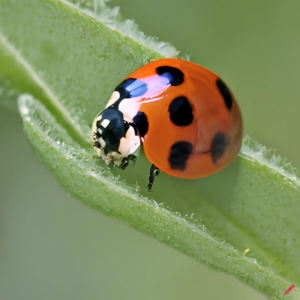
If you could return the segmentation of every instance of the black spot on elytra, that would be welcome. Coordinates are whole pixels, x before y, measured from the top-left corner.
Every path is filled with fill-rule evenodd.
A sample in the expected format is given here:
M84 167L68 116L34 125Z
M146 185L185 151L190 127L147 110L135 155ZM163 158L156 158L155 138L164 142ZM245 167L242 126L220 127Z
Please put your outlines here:
M225 152L227 147L229 144L229 137L228 137L223 133L217 133L213 139L211 145L211 155L213 163L216 165L218 160L222 157Z
M137 79L133 78L128 78L121 83L116 87L115 91L117 91L120 93L120 97L116 103L118 103L122 100L126 98L131 98L140 96L146 93L148 89L147 84Z
M133 121L135 125L138 130L139 135L142 137L147 133L149 125L148 122L146 115L143 112L139 111L138 112L135 116L134 115Z
M167 66L161 66L156 69L157 73L162 77L164 77L168 79L170 84L173 86L177 86L184 82L184 75L181 70L178 69L178 68Z
M226 106L230 112L232 105L232 99L231 94L224 82L219 78L218 79L216 82L216 84L218 88L222 95L225 102Z
M192 151L192 144L183 140L172 145L171 150L171 152L168 160L172 169L177 169L181 171L184 171L186 167L186 163Z
M109 152L118 151L119 146L120 142L120 139L125 136L125 130L124 126L123 115L119 110L112 107L109 107L103 111L102 114L102 118L101 120L97 122L97 128L100 128L102 131L102 137L106 144L105 149L106 152ZM110 122L107 126L105 129L101 124L101 122L107 118Z
M192 113L193 110L191 105L187 98L183 96L182 96L175 98L171 103L169 107L170 118L173 123L178 126L187 126L191 124L193 120L194 117Z

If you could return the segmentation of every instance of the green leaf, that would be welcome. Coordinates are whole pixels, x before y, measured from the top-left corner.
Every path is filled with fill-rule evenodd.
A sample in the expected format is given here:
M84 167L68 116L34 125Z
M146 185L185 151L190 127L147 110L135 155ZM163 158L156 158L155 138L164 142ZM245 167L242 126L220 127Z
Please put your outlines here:
M18 107L16 99L17 99L19 95L19 91L14 87L8 79L0 76L0 105L3 107L16 113L18 113Z
M274 274L268 269L261 266L255 259L247 257L223 241L210 235L204 226L189 218L183 218L177 213L173 213L155 201L142 196L135 190L139 188L128 187L125 183L121 182L108 171L104 163L75 144L64 128L59 125L51 114L37 101L30 95L24 95L19 98L19 105L24 124L26 134L33 145L38 155L54 174L62 185L85 203L91 207L116 218L143 232L152 236L189 255L214 267L234 275L258 288L263 292L278 299L289 284L284 280ZM291 295L296 299L300 294L300 290L296 289Z
M177 53L173 47L145 38L132 22L122 21L116 10L108 8L98 0L92 8L96 13L87 10L89 1L84 7L61 1L48 0L6 1L2 0L0 14L0 82L7 82L20 91L31 93L38 101L27 95L20 96L19 104L26 134L43 162L47 165L64 187L83 202L144 232L212 267L233 275L275 299L283 299L283 292L290 284L290 280L299 285L300 261L298 250L300 246L298 218L300 212L299 197L299 181L292 166L246 136L240 156L229 167L214 175L200 180L184 180L161 174L156 180L153 193L149 194L145 188L150 164L142 153L136 166L125 172L115 169L109 169L90 151L89 144L90 127L94 117L105 105L114 87L129 73L151 60L165 56L172 57ZM299 300L300 292L296 287L288 297ZM251 251L245 256L241 255L248 247Z

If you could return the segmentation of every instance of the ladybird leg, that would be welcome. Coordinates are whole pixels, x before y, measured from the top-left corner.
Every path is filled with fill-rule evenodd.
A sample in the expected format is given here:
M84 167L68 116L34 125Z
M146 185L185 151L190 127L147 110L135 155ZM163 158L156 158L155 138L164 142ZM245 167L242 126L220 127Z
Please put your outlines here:
M123 158L121 164L117 167L123 170L125 170L129 163L129 161L127 157L125 157Z
M148 189L148 191L150 191L152 187L154 182L155 176L159 175L159 170L153 163L150 169L149 178L149 182L147 187Z
M131 154L131 155L128 156L128 160L132 161L132 165L134 166L137 160L137 156Z

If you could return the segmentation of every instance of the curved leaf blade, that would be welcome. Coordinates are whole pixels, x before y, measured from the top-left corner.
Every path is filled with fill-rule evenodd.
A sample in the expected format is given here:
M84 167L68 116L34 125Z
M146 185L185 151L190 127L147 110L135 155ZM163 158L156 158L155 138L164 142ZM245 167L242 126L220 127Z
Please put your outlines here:
M7 50L35 82L37 86L45 92L52 112L60 111L64 120L68 123L70 128L74 128L82 140L89 141L91 122L100 107L106 103L116 83L124 78L130 72L153 59L161 58L162 55L137 42L132 43L131 39L118 31L110 29L104 22L99 22L86 11L82 11L69 3L56 0L31 0L27 1L1 1L0 24L1 28L0 39L3 48ZM26 88L15 71L12 75L9 67L1 66L0 72L10 77L15 84L20 85L21 91L26 92ZM21 53L15 49L23 49ZM38 98L41 94L35 94ZM176 54L171 49L171 53Z
M199 261L204 262L214 268L236 276L245 282L250 284L275 299L281 299L282 292L288 287L289 283L274 274L268 269L263 267L254 259L246 257L229 245L218 239L211 236L203 225L197 225L164 208L152 199L141 197L133 188L129 189L127 185L116 180L98 159L76 145L68 145L72 140L67 134L66 130L60 126L49 112L37 101L31 95L24 95L19 98L20 111L24 124L24 129L37 154L53 173L66 189L86 204L135 228L185 253ZM297 299L300 295L300 291L297 287L291 296Z
M162 53L158 53L141 42L135 41L108 26L113 20L103 21L99 16L87 11L83 11L65 2L52 0L42 1L29 0L25 2L19 0L16 8L12 0L1 3L0 19L1 33L0 62L0 74L2 78L11 80L20 91L30 92L43 102L60 123L77 143L86 147L91 123L95 114L102 108L114 86L129 73L151 59L162 57ZM177 216L195 214L186 220L192 224L197 224L197 218L209 229L210 233L226 241L242 253L246 248L250 248L249 257L253 257L277 273L298 283L300 259L298 255L299 243L299 228L298 224L299 206L299 181L293 172L288 172L289 166L283 168L280 164L279 159L249 140L244 145L243 151L238 159L230 166L217 174L201 180L184 181L162 174L156 184L153 196L158 203L164 202L167 208L177 212ZM116 170L110 170L115 176L126 177L127 183L146 185L146 172L149 164L143 156L135 170L128 170L125 174ZM239 277L268 294L274 296L274 288L260 287L253 272L247 280L244 275ZM106 180L116 189L121 185L129 192L130 188L109 175ZM139 194L140 201L149 195L144 187ZM202 260L213 266L218 265L208 260L204 256ZM123 221L130 222L131 215L124 215ZM55 173L63 185L64 179ZM113 201L113 190L108 198ZM278 289L275 294L279 296L282 291ZM232 271L228 268L227 273L238 274ZM99 176L105 176L99 171ZM195 257L193 253L186 252Z

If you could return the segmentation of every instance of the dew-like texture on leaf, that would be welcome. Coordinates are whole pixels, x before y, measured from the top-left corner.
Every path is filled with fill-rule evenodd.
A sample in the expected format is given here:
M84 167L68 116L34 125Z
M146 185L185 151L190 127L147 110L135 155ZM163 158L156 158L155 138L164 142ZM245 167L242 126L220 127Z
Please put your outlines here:
M16 100L19 94L19 92L12 84L7 78L0 77L0 105L12 111L17 112L18 112L18 108Z
M115 87L131 72L145 63L162 55L144 41L139 42L111 28L120 22L119 17L97 0L96 17L91 10L87 11L89 1L79 7L56 0L0 0L0 78L18 90L34 95L47 109L27 96L20 97L20 109L24 122L25 131L41 159L50 169L65 188L88 205L116 218L215 268L233 275L275 299L280 299L291 281L300 286L299 227L300 201L299 182L293 168L283 160L249 138L245 138L240 155L232 164L216 174L200 180L184 180L161 173L155 182L151 196L156 201L148 200L149 194L146 188L150 164L141 152L135 168L128 167L126 172L118 169L109 169L92 151L89 140L91 123L96 115L105 105ZM299 291L296 287L289 297L299 297ZM107 20L101 11L110 11ZM242 253L249 248L250 252L243 258Z
M25 131L37 154L54 174L65 188L86 204L108 215L118 219L151 236L189 255L199 261L204 262L214 268L225 271L230 274L234 275L276 299L281 299L280 293L288 286L288 282L278 277L267 268L263 267L254 259L243 256L241 252L236 250L231 246L208 233L203 225L195 224L193 218L186 219L175 213L169 211L152 199L140 196L135 190L120 182L105 168L105 164L76 145L67 144L71 139L46 109L30 95L22 95L19 99L19 105ZM297 288L293 296L300 295Z
M138 68L154 59L161 58L162 55L139 42L134 42L126 35L108 27L109 22L102 17L87 11L80 11L77 7L58 0L49 0L5 1L1 0L0 21L0 46L16 50L12 54L24 68L24 61L31 67L28 72L37 79L39 85L44 84L52 93L47 97L56 98L51 102L61 110L72 126L78 126L77 130L83 139L89 140L89 128L95 115L108 101L113 90L121 80ZM153 48L164 48L164 44L159 47L158 42L153 42ZM170 56L175 55L175 51L171 50L163 53ZM21 91L26 92L26 86Z
M168 57L175 57L180 53L177 49L168 43L163 41L159 41L157 37L149 37L144 34L139 28L137 24L133 20L123 19L119 12L119 7L112 8L106 5L105 0L86 0L81 2L76 0L66 1L68 0L60 0L68 5L72 5L78 8L97 20L105 24L112 29L117 31L124 35L129 37L133 40L155 51L161 55Z

